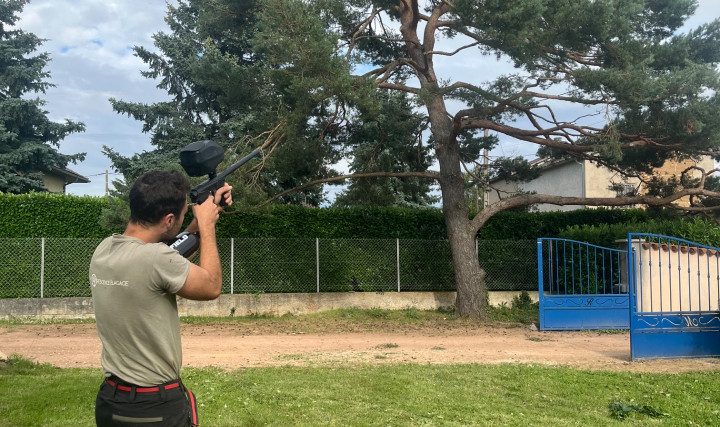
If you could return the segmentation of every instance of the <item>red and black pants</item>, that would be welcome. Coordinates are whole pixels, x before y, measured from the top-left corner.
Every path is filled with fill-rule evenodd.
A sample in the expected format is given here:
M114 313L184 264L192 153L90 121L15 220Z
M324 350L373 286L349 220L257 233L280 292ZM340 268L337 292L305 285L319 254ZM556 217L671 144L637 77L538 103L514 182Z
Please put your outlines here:
M194 395L190 390L186 389L180 380L173 381L153 387L142 387L127 383L113 376L104 381L97 393L95 415L97 427L112 426L173 426L198 426L197 408Z

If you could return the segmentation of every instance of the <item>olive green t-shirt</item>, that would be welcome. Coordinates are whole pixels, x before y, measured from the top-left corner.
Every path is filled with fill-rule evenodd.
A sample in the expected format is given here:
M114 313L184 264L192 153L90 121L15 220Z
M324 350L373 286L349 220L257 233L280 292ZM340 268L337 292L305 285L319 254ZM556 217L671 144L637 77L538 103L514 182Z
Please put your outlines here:
M148 244L137 238L116 234L103 240L95 251L90 264L89 273L97 330L102 343L101 363L105 376L114 375L130 383L142 386L152 386L179 378L182 361L180 330L175 293L183 287L190 269L190 262L163 243Z

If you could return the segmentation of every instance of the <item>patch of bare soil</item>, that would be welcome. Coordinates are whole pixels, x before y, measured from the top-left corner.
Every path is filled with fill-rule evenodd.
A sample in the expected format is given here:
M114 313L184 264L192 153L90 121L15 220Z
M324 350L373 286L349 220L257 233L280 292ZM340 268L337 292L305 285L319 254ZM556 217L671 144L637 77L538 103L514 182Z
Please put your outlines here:
M432 364L483 363L532 363L573 367L577 369L648 372L720 371L720 359L685 359L630 362L629 333L577 332L556 332L536 331L525 328L497 326L481 326L467 322L440 322L400 325L387 323L357 325L351 322L313 323L260 321L249 322L224 322L200 324L182 324L184 366L232 369L269 366L336 366L366 364L409 363ZM24 325L0 327L0 351L6 355L19 354L34 361L65 367L99 367L101 346L94 324L63 324L59 325Z

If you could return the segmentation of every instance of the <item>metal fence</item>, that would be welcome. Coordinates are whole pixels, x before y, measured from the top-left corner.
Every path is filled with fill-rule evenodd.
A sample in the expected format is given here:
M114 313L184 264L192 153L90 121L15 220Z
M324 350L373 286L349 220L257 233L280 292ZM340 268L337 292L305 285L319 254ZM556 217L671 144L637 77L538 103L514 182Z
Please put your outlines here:
M455 289L449 242L445 240L367 239L282 239L260 238L227 238L218 240L223 272L223 293L330 292L361 291L369 292L412 291L450 291ZM94 250L101 240L92 238L0 238L0 298L74 297L90 296L87 269ZM533 290L537 288L537 258L535 254L535 241L479 241L476 245L480 263L487 273L486 282L489 290Z
M538 240L539 247L543 261L543 290L550 295L566 296L571 295L609 295L627 294L627 269L626 264L627 254L626 250L602 247L583 242L564 239L548 238ZM558 309L561 304L554 304Z

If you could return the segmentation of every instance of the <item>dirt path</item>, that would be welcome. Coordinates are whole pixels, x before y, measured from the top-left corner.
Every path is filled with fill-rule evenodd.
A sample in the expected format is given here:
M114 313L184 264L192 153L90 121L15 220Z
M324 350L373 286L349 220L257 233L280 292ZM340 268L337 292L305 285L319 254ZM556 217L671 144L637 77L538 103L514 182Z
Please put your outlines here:
M675 372L695 370L720 371L720 359L665 360L630 363L629 335L625 333L569 332L541 332L522 328L482 327L402 327L380 328L381 332L369 331L365 329L299 332L284 332L295 328L279 328L266 325L220 323L202 325L182 324L184 366L196 367L211 366L227 369L268 366L307 366L351 364L412 363L428 364L513 362L571 366L576 368L644 372ZM70 325L29 325L0 327L0 352L10 355L16 353L35 361L63 367L98 367L101 347L93 324L74 324Z

